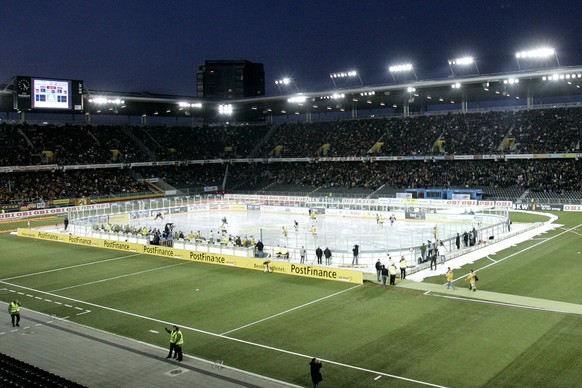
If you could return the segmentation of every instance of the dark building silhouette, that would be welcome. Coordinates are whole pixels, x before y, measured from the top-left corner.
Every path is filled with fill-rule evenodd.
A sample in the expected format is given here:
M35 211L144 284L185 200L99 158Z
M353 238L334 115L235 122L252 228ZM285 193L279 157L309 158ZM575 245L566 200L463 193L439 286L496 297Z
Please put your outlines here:
M265 77L263 64L250 62L245 60L207 60L204 65L199 66L197 74L197 97L211 99L235 99L249 97L259 97L265 95Z

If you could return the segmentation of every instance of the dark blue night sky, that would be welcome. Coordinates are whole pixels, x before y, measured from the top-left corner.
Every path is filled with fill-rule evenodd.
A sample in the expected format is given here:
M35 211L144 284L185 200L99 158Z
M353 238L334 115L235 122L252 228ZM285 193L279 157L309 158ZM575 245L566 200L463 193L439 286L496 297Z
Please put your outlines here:
M300 90L332 89L329 72L358 69L365 84L380 84L393 82L387 71L389 65L405 62L412 62L420 79L443 78L450 74L447 59L467 54L475 56L481 73L516 71L515 51L544 46L555 46L561 66L582 65L582 27L580 2L573 0L538 1L510 0L411 0L407 1L353 0L221 0L205 1L183 0L153 1L149 0L49 1L4 0L2 4L2 21L0 25L0 84L16 75L25 75L84 80L89 89L195 95L195 70L208 59L244 59L265 64L267 95L277 94L274 79L292 76Z

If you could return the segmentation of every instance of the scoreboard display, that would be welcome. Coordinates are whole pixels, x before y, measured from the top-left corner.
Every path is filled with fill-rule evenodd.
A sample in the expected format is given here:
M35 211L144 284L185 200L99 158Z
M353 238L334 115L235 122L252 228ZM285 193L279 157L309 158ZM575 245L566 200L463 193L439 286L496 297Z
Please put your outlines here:
M67 80L35 77L23 76L16 77L16 91L15 108L21 110L27 110L43 112L54 112L58 111L69 112L83 112L83 82L78 80Z

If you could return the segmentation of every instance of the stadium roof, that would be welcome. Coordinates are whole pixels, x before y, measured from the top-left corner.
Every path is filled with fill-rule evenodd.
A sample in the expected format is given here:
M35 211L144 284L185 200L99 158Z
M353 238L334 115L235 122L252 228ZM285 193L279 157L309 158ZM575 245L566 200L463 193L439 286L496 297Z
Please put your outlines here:
M357 112L357 117L384 115L389 111L400 113L424 112L434 110L461 110L509 106L525 106L554 103L560 99L569 99L573 101L582 101L582 66L562 67L498 74L475 75L434 80L415 80L404 82L300 93L223 101L207 100L189 96L120 92L85 89L83 93L83 112L92 116L105 115L133 116L190 117L206 121L246 121L266 119L270 116L311 115L323 115L340 112ZM0 109L4 112L16 112L14 105L15 94L14 78L11 83L0 85ZM218 112L221 105L231 105L232 115L226 118Z

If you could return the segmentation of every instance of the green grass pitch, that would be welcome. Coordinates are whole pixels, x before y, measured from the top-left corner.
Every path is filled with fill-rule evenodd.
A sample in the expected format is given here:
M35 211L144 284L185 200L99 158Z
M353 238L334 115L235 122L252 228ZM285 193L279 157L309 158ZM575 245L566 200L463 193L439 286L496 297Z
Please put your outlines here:
M457 387L574 387L582 385L582 316L492 304L475 303L465 298L449 299L426 296L423 292L400 287L386 288L368 282L360 286L140 255L21 238L8 234L1 234L0 301L9 302L17 291L33 296L19 295L23 307L164 347L169 340L163 328L175 323L183 328L186 354L212 360L224 360L225 364L303 386L310 386L308 362L313 355L323 359L324 387L388 387L430 385ZM499 253L494 258L500 262L479 271L479 290L582 304L582 227L579 213L557 213L562 227ZM483 259L455 271L459 278L471 268L478 270L492 264L492 260ZM540 220L526 215L511 213L515 223ZM424 280L430 283L444 283L442 276ZM0 226L7 230L21 225L7 224ZM460 279L456 285L466 287Z

